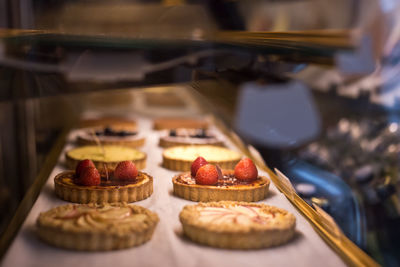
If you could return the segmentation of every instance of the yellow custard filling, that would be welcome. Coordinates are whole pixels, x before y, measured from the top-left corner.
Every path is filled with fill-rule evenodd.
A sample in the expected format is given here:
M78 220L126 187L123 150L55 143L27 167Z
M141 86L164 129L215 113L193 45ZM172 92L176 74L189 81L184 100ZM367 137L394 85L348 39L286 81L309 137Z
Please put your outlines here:
M144 153L134 149L128 147L116 146L105 146L101 147L97 146L84 146L77 148L73 149L67 152L67 155L72 158L78 160L90 159L94 161L111 162L116 162L128 160L134 160L141 159L145 157Z
M169 148L164 151L164 157L171 158L179 160L192 161L196 159L197 157L202 156L208 161L212 162L238 160L241 158L241 155L237 152L224 148L220 147L210 146L205 145L203 146L181 146Z

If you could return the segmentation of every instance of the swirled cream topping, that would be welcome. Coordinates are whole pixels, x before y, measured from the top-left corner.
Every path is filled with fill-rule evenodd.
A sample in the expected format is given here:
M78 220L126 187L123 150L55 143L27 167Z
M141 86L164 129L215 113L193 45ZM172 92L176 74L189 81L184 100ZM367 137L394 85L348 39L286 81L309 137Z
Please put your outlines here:
M243 225L256 224L264 224L271 223L276 217L274 213L268 213L261 211L260 207L253 206L233 205L235 206L217 207L197 207L200 214L198 220L203 223L222 224L239 224Z
M180 160L193 161L198 157L201 156L207 159L207 161L211 162L237 160L241 159L241 155L237 152L224 148L220 147L210 146L205 145L203 146L180 146L169 148L164 151L164 156Z
M100 207L94 207L82 205L82 206L75 205L72 209L65 210L54 214L53 217L56 220L61 222L64 228L73 228L81 230L112 230L112 228L116 226L120 228L129 227L133 224L141 223L145 221L147 217L145 214L140 214L134 213L132 209L128 206L115 206L107 205Z
M132 160L144 158L144 153L132 148L120 146L105 146L101 147L97 146L84 146L82 147L76 148L69 151L66 153L72 158L78 160L90 159L96 161L112 162L116 162L128 160Z

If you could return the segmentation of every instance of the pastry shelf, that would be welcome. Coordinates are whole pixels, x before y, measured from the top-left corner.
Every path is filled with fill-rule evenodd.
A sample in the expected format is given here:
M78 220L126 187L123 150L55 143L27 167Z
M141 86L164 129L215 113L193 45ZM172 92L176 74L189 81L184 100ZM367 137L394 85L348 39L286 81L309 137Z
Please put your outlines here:
M128 116L137 122L139 131L146 136L145 145L139 149L147 154L147 162L144 171L154 177L154 192L149 198L132 204L143 206L158 214L160 221L151 240L140 246L122 250L103 252L77 252L53 247L42 242L37 237L35 231L35 223L39 213L67 202L57 198L54 192L54 177L65 169L65 151L75 146L77 129L68 128L60 135L34 185L23 201L8 231L8 240L16 233L15 237L3 257L2 266L108 266L112 265L125 266L139 265L146 266L239 266L258 266L262 265L285 266L316 266L377 265L374 261L346 238L325 213L318 208L314 209L299 198L292 189L290 183L279 171L274 172L267 167L255 149L247 146L215 115L209 106L187 85L129 90L135 100L123 110L123 108L97 110L93 107L84 112L83 116L100 116L108 112ZM200 118L208 121L212 130L225 141L227 147L253 158L257 164L260 174L271 179L270 191L266 199L259 202L285 209L295 215L297 222L295 239L286 244L274 248L254 250L228 250L202 246L192 242L183 236L178 216L184 206L197 204L177 197L172 194L172 179L178 172L162 168L162 149L159 145L160 132L152 128L154 119L161 116L177 116L183 114L189 118ZM158 93L172 92L185 99L185 105L178 107L149 106L144 99L149 92ZM4 237L3 242L7 241Z

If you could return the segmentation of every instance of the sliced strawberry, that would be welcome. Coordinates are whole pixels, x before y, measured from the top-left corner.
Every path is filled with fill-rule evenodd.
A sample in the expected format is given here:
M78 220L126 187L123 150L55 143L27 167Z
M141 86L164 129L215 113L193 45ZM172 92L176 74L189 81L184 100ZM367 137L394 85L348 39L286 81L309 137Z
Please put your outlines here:
M198 170L195 177L196 184L205 185L213 185L217 183L218 181L218 176L219 176L217 168L213 165L210 164L206 164L198 169Z
M117 166L114 171L114 177L115 179L124 180L132 180L136 179L137 175L138 175L138 171L135 165L132 161L121 161Z
M85 168L90 167L95 167L94 163L90 160L88 159L86 159L79 162L76 167L75 174L75 176L78 180L80 176Z
M196 174L200 167L204 166L205 165L209 163L202 157L200 156L196 158L193 162L191 166L191 174L194 178L196 175Z
M95 186L100 184L101 180L100 174L99 174L98 170L94 167L86 167L86 168L82 170L81 174L77 180L77 183L81 185L88 186Z
M243 158L235 167L234 172L235 177L239 180L246 181L252 181L258 178L258 171L255 165L251 159L247 158Z

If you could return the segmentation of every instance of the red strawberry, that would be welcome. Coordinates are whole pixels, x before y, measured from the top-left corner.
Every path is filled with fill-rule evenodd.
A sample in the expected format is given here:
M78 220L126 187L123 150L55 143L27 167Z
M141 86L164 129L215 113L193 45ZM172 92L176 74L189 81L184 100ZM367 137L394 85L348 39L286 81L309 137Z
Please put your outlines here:
M205 165L209 163L202 157L200 156L196 158L193 162L191 166L191 174L194 178L196 175L196 174L200 167L204 166Z
M138 175L138 171L135 165L132 161L121 161L117 166L114 171L114 178L122 180L132 180L136 179L137 175Z
M234 172L235 177L239 180L246 181L251 181L257 179L258 175L258 171L255 165L251 159L247 158L243 158L235 167Z
M75 176L78 180L81 175L84 169L88 167L95 167L94 163L91 160L87 159L86 159L79 162L76 167Z
M214 165L208 164L206 164L198 169L198 170L195 177L196 184L205 185L213 185L217 183L218 181L218 174L219 176L217 169Z
M88 186L95 186L100 184L101 180L100 174L99 174L98 170L94 167L86 167L86 168L82 170L81 174L77 180L77 183L81 185Z

